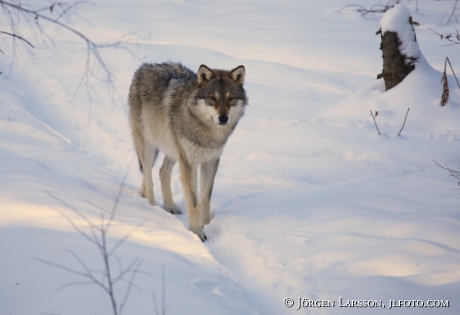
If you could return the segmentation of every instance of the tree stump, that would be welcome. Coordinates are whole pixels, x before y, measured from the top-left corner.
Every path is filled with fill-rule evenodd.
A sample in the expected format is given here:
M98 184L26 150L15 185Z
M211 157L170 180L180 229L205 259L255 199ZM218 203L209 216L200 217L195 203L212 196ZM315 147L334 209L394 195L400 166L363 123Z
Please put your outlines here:
M381 34L381 42L380 49L382 50L383 66L382 73L377 76L377 78L384 78L386 90L388 90L399 84L409 73L415 69L415 64L419 58L418 46L413 25L412 17L406 12L401 10L409 10L401 5L398 5L386 12L391 16L383 24L381 23L382 28L375 34ZM393 10L398 12L388 12Z

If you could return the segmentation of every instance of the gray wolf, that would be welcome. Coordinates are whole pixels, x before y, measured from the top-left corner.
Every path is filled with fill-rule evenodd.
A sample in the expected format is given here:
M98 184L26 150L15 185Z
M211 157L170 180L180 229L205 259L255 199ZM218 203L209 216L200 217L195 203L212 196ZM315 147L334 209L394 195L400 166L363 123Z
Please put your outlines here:
M196 73L180 64L168 62L160 64L144 64L136 71L130 87L129 99L130 122L134 143L143 175L142 192L152 205L157 205L153 191L152 168L160 149L166 155L159 172L164 205L164 209L174 215L182 212L174 202L171 189L171 177L173 166L178 162L180 170L180 178L188 210L190 230L196 234L204 242L207 238L202 227L211 221L210 202L215 177L222 152L227 141L243 114L248 101L244 87L245 70L244 66L239 66L230 71L214 69L201 65ZM198 167L200 171L200 199L198 195Z

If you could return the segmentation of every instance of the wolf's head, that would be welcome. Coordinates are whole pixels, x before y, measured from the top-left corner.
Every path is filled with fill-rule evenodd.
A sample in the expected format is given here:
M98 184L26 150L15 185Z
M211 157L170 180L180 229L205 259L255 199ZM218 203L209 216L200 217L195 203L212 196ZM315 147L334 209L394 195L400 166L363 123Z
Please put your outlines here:
M215 123L223 126L236 123L243 114L244 107L247 103L247 99L245 91L243 87L245 74L245 68L241 65L230 71L211 69L204 65L201 65L197 73L198 91L196 95L198 100L197 104L200 111L211 119Z

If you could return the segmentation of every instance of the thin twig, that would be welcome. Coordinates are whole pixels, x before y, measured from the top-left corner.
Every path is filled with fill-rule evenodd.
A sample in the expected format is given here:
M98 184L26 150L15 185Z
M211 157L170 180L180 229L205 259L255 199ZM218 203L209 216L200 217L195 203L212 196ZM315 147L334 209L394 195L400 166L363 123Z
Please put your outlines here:
M88 278L90 278L88 275L82 272L75 270L74 270L63 265L51 262L34 256L28 256L32 259L39 262L58 268L73 274Z
M122 195L124 186L125 186L125 182L128 172L129 171L126 171L120 184L117 195L116 195L114 203L112 209L107 225L106 224L103 228L108 232L109 229L113 220L120 201L120 199Z
M388 6L384 5L376 5L372 6L369 10L360 5L355 4L351 4L345 6L340 9L340 11L348 11L357 12L361 13L362 16L366 16L367 14L374 13L385 13L389 8Z
M457 78L452 66L448 57L446 57L446 61L448 62L450 66L455 79L460 90L460 84Z
M350 4L345 6L340 9L340 11L348 11L357 12L361 13L362 16L366 16L367 14L380 13L384 13L395 6L397 4L401 2L401 0L388 0L387 4L378 4L372 5L369 10L365 8L361 5L355 4Z
M436 165L437 166L446 170L451 174L449 175L459 180L460 180L460 172L455 170L450 169L446 163L445 166L441 165L441 164L434 160L432 160ZM456 184L459 185L460 185L460 181Z
M380 131L379 130L374 116L372 112L372 110L370 110L370 113L374 121L376 129L377 129L378 133L378 135L380 135Z
M91 280L92 281L77 281L64 284L55 289L56 292L59 292L67 288L75 286L78 286L91 285L95 283Z
M166 295L165 276L165 269L163 264L162 267L162 273L161 280L162 286L161 297L161 301L160 312L158 308L158 303L155 292L152 293L154 303L155 311L155 315L165 315L168 307L169 307L169 302L167 305L166 302Z
M399 137L405 125L406 121L410 108L409 107L406 113L406 114L402 127L399 132L398 135Z
M96 246L102 259L103 267L96 270L91 270L85 262L74 252L70 250L64 250L73 256L80 266L81 271L69 268L63 265L45 260L40 258L32 257L35 260L43 263L90 280L73 282L60 286L58 290L75 285L92 284L98 285L109 296L112 309L113 315L122 315L122 313L133 287L137 288L134 283L134 279L138 273L144 273L139 270L142 263L140 257L135 257L126 268L123 268L121 261L116 257L115 258L119 265L119 269L118 273L114 273L111 262L113 254L126 240L133 232L129 232L110 249L108 246L108 231L114 219L122 195L126 173L124 178L121 182L108 221L105 220L102 212L99 226L94 223L80 211L76 208L71 206L61 199L48 192L49 196L65 206L86 222L91 231L91 235L83 230L64 213L60 212L63 217L67 219L76 232L81 235L92 244ZM127 284L121 303L116 300L115 289L115 285L119 282L123 282ZM102 268L102 272L98 271ZM129 279L127 279L130 273Z
M49 197L57 201L75 213L86 222L91 229L93 238L91 237L77 226L74 221L67 216L63 211L57 210L71 225L74 229L76 231L86 239L98 247L100 246L99 240L97 236L96 232L100 232L99 228L77 209L58 197L47 191L46 191Z
M445 40L444 39L452 43L444 46L449 46L453 45L460 44L460 34L456 27L454 25L454 29L456 30L456 33L444 33L442 34L430 28L427 28L432 31L432 34L439 36L440 36L441 40Z
M27 40L20 36L16 34L12 34L4 31L0 31L0 33L2 33L16 38L20 39L24 41L28 44L33 48L35 47Z
M41 36L44 42L53 40L42 28L40 21L45 21L56 25L60 28L62 28L77 36L86 43L87 53L86 62L80 79L72 99L72 101L83 85L88 99L89 106L88 115L88 125L91 119L92 105L94 101L101 101L98 92L92 85L92 80L100 78L102 71L103 81L107 84L107 89L113 103L115 103L115 99L122 100L116 88L114 80L115 76L113 72L105 62L100 52L100 49L111 47L116 48L120 48L121 43L126 41L124 34L118 41L109 43L96 43L90 39L86 35L69 25L70 17L76 15L73 11L76 7L88 1L76 1L69 3L53 1L48 5L39 9L35 9L30 5L24 5L19 1L10 1L0 0L0 6L3 10L11 29L11 34L18 35L13 37L12 56L12 61L10 67L11 71L17 57L16 50L15 38L21 38L18 26L19 21L24 20L29 24L29 28L34 32L38 29L38 36ZM46 15L46 12L59 14L56 18ZM64 17L67 21L62 21Z
M122 267L121 262L119 259L117 259L119 264L120 271L118 276L113 279L113 283L115 284L119 281L123 279L124 275L128 274L131 270L133 270L134 265L139 264L137 263L141 262L141 258L139 257L134 258L128 266L129 267L124 268Z
M134 279L137 274L138 271L143 262L144 261L137 261L136 265L131 272L131 277L129 281L128 282L128 288L125 293L125 295L119 307L119 315L122 315L123 309L126 303L131 292L131 289L134 285Z
M454 6L448 19L445 25L451 24L450 23L451 19L455 17L456 22L458 23L458 20L456 16L457 6L459 0L456 0Z
M166 296L165 279L165 273L164 264L162 267L162 307L163 313L166 313L166 307L167 309L166 302Z
M111 301L113 312L114 315L118 315L118 312L116 300L114 295L114 291L111 270L109 260L109 258L107 254L106 233L107 232L103 230L101 233L102 235L102 253L104 264L105 270L105 274L107 278L108 288L108 293Z
M90 279L108 293L109 293L109 291L107 287L102 283L104 282L99 281L94 277L93 273L80 257L74 252L69 250L64 250L71 254L76 261L81 265Z
M123 236L112 248L108 253L108 255L109 257L113 255L116 250L135 232L137 228L138 228L144 225L147 221L146 220L142 222L141 222L137 225L130 231Z

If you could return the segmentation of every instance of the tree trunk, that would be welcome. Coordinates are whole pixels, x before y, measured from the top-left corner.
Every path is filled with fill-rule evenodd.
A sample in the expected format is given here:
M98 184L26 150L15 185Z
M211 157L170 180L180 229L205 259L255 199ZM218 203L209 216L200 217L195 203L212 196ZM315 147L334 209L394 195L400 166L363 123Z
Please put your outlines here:
M382 50L383 66L382 73L377 76L377 78L384 78L386 90L388 90L399 84L415 67L415 62L417 59L403 55L400 50L401 41L396 32L387 31L382 35L381 29L376 33L381 35L381 44L380 49ZM411 17L408 22L413 27ZM416 39L414 35L414 40L416 43Z

